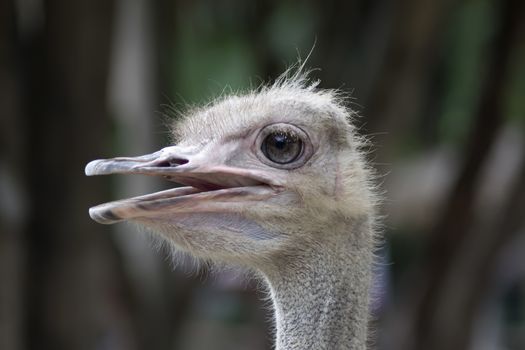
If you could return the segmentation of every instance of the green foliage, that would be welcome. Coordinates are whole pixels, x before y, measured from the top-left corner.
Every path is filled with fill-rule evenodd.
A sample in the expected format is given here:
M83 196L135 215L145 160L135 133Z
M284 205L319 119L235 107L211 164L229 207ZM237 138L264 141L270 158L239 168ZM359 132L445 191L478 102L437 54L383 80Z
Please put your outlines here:
M522 44L519 48L518 52L515 53L510 76L509 79L509 85L507 88L507 109L506 114L511 121L518 123L525 129L525 45Z
M303 56L308 52L314 43L315 35L316 17L311 6L294 6L289 2L282 2L275 7L261 27L256 29L260 34L260 41L253 42L253 35L246 27L247 22L251 21L249 4L239 3L234 6L201 6L203 3L191 5L181 9L176 18L174 42L171 46L169 75L170 96L177 96L191 103L199 103L221 93L225 86L235 91L259 84L260 80L249 80L256 79L265 80L267 76L261 76L263 64L273 60L282 63L282 69L297 59L298 52ZM266 57L259 57L257 53L262 53Z
M277 57L288 62L294 61L297 57L297 49L302 53L308 52L313 45L315 37L313 35L316 30L318 17L316 17L312 7L305 4L299 7L290 2L282 2L270 18L265 29L271 50L275 57Z
M253 76L257 71L257 61L245 38L233 35L227 32L222 31L202 33L197 33L199 28L189 28L185 25L179 32L178 40L174 56L172 83L175 94L183 94L184 98L193 102L198 101L205 97L209 97L210 93L214 95L220 94L225 86L229 86L234 90L247 87L249 83L247 77Z
M481 84L483 80L486 59L490 49L487 45L495 26L493 13L494 9L490 1L482 0L480 1L467 1L460 5L457 12L453 15L445 46L447 60L446 65L446 81L445 86L446 92L443 100L442 113L440 124L440 136L445 142L463 143L470 127L479 101Z
M224 90L224 86L228 86L234 90L245 88L251 83L248 79L258 73L258 61L247 35L243 35L235 26L236 22L228 20L227 16L214 17L210 7L201 6L198 11L190 11L186 8L178 13L176 30L171 54L170 81L170 96L180 96L191 103L199 102L219 94Z

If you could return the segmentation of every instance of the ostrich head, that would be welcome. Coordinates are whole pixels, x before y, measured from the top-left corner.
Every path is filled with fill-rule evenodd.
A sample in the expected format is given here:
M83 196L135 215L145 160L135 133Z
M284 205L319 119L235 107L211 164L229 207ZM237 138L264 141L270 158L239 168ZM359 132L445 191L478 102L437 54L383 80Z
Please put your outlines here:
M179 248L198 257L238 262L256 267L272 261L281 254L290 255L297 249L303 250L314 245L340 243L327 232L336 225L367 219L372 209L366 171L359 152L359 142L350 123L351 111L343 107L334 92L316 90L316 83L307 85L304 76L296 75L289 79L283 78L270 87L263 87L260 91L241 96L231 96L194 111L174 126L173 133L178 143L151 154L137 157L124 157L92 161L86 168L86 175L121 174L138 174L158 176L185 186L143 196L104 204L89 209L91 217L99 223L110 224L126 220L154 229Z
M269 282L276 305L276 314L282 329L298 330L297 326L286 326L287 321L303 324L305 317L295 314L294 293L299 289L326 285L329 293L335 292L334 300L346 299L346 292L350 293L349 305L365 304L338 308L345 312L351 312L353 319L366 327L367 292L373 242L374 197L369 185L369 172L360 152L360 141L350 122L352 111L344 107L335 91L317 89L317 83L309 84L304 76L298 73L290 77L285 75L272 85L240 96L229 96L193 111L175 125L173 131L177 143L154 153L137 157L125 157L93 161L86 166L86 175L123 174L138 174L158 176L185 186L137 197L103 204L90 209L90 216L99 223L108 224L124 221L131 221L152 229L180 249L200 258L246 265L262 272ZM300 306L309 316L314 313L324 291L306 296ZM364 344L363 326L358 330L337 330L338 334L349 334L354 344ZM278 343L296 342L278 335ZM319 339L313 339L302 348L309 348ZM327 340L328 348L337 348Z

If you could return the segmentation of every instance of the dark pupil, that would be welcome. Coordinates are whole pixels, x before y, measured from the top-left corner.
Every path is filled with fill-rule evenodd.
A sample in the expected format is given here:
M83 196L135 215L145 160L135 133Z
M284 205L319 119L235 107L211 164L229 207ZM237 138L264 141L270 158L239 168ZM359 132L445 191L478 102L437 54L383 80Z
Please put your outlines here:
M262 145L262 151L268 159L276 163L283 164L289 163L295 160L300 155L302 148L302 141L297 135L287 132L274 132L267 136Z
M286 135L274 135L273 137L274 145L277 149L282 150L286 147L289 142L288 143L288 139Z

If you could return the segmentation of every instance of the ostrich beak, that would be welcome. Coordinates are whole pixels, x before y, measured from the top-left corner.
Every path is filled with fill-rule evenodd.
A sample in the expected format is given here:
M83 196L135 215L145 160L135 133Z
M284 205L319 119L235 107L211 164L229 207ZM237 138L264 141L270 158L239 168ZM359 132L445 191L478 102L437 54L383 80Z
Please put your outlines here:
M247 169L228 166L215 159L209 154L194 153L189 149L177 146L171 146L154 153L136 157L123 157L95 160L87 164L85 170L86 176L116 174L138 174L162 177L187 187L180 187L132 198L106 203L90 208L89 213L92 219L102 224L110 224L125 220L145 218L177 213L212 212L232 212L232 204L265 200L281 191L281 185L275 177L262 170L256 169Z

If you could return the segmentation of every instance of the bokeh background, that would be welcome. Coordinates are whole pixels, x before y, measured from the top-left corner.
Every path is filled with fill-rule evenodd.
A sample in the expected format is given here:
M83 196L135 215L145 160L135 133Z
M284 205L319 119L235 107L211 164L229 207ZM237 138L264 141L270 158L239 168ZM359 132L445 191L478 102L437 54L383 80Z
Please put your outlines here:
M521 0L406 0L288 1L201 0L1 0L0 9L0 349L133 349L271 349L271 311L257 282L246 280L239 269L214 271L181 258L174 264L168 253L131 225L101 226L88 219L87 207L109 200L160 189L167 184L140 178L86 178L82 170L92 158L145 154L166 144L170 108L184 110L185 104L204 103L220 93L248 88L277 77L288 66L311 51L307 65L324 88L339 88L352 94L351 107L359 111L358 128L376 144L370 158L382 176L380 182L388 197L384 204L385 239L380 251L374 290L372 348L390 350L525 349L525 9Z

